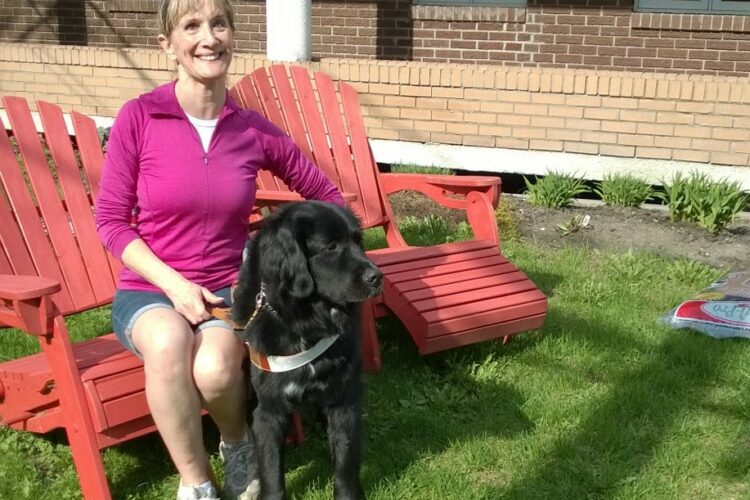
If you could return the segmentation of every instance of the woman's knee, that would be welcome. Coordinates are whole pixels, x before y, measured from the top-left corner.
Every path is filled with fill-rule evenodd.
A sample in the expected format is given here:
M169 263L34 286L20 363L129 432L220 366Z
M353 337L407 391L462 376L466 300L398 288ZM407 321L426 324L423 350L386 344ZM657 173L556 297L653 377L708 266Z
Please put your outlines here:
M205 342L205 336L197 351L193 369L193 376L197 386L205 397L217 396L236 388L237 384L241 382L244 376L242 368L243 357L238 345L231 342Z
M166 375L183 373L190 370L193 348L195 344L194 334L191 327L184 318L173 310L162 308L146 312L136 322L133 329L133 343L138 350L143 356L148 371Z

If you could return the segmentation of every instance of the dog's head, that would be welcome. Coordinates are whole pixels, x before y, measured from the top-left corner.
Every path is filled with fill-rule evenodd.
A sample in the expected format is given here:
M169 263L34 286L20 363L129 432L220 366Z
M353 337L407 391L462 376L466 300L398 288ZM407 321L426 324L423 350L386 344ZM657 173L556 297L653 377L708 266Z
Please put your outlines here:
M378 269L365 255L362 244L362 235L358 220L350 210L326 202L306 201L286 205L267 219L256 240L259 257L259 270L262 281L275 290L282 299L304 299L315 294L324 299L338 305L361 302L380 293L382 274Z

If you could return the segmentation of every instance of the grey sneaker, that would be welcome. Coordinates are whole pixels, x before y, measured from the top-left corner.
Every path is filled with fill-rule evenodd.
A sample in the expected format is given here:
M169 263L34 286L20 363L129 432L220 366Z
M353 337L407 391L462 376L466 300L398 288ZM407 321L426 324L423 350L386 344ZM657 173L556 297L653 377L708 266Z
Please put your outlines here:
M246 436L244 440L238 443L226 444L221 440L219 447L220 455L224 463L225 481L223 491L223 500L255 500L259 498L260 488L260 482L258 477L254 439L250 431L246 429Z
M219 500L219 498L216 490L212 485L208 484L209 485L191 486L186 486L180 485L177 494L177 500L196 500L200 499L215 500Z

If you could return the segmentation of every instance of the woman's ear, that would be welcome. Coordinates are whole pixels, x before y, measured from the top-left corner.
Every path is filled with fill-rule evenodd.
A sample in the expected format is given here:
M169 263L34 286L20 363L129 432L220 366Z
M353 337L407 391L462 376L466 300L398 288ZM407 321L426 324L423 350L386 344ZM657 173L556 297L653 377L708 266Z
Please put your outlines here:
M163 34L159 34L157 38L159 44L165 52L167 56L172 60L176 59L169 37Z

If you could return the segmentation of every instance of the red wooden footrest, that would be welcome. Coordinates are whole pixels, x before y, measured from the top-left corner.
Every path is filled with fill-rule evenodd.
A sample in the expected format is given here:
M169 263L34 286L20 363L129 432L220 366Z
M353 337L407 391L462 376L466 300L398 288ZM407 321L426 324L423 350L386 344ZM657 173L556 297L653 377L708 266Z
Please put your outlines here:
M543 293L514 265L503 256L497 246L492 241L469 241L426 247L417 247L397 252L370 255L384 273L383 302L404 324L412 336L421 354L426 354L477 342L510 335L542 326L547 309L547 300Z

